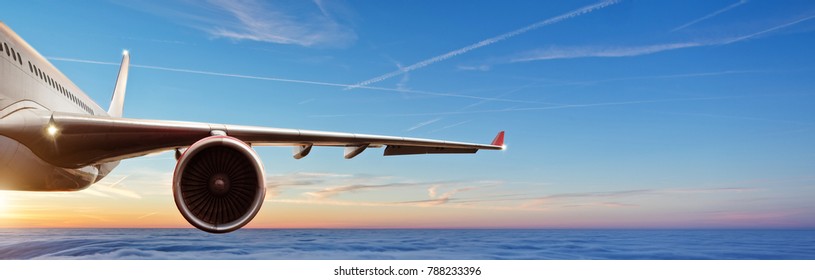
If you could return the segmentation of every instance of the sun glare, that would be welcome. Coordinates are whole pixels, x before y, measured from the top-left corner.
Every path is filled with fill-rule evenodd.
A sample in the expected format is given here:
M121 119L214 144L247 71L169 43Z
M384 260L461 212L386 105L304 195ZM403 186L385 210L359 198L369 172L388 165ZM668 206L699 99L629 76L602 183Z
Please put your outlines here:
M58 128L52 124L48 126L47 131L48 134L53 137L54 136L57 134L58 130Z

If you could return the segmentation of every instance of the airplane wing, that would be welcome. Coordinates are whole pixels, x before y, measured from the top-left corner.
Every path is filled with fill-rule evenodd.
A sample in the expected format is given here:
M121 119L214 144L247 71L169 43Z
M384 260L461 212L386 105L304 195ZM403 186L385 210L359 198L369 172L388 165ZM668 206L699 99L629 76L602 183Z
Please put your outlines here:
M8 136L16 139L27 146L41 158L54 160L50 163L67 168L73 168L134 157L166 150L188 147L203 138L214 135L227 135L253 145L294 146L294 157L298 159L307 156L313 146L345 147L345 158L350 159L367 149L385 147L384 156L422 154L465 153L474 153L481 149L496 150L504 149L503 141L504 135L503 131L497 135L491 144L479 144L438 140L362 134L248 126L135 119L30 110L9 115L5 118L23 118L23 120L5 122L6 126L5 131L9 131Z

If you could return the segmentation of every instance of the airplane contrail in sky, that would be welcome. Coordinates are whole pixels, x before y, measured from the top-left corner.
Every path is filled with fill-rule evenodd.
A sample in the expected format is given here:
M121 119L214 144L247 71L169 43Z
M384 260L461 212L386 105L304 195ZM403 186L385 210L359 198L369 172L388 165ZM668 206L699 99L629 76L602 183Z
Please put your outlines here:
M392 77L413 71L448 59L471 51L480 48L499 42L541 27L556 23L561 21L579 16L621 2L618 0L604 1L580 8L567 13L541 21L535 23L519 29L496 36L438 56L433 57L406 67L401 67L397 70L356 84L345 88L350 89L358 88L382 81Z
M726 7L704 16L691 21L687 23L675 28L670 31L674 32L688 27L697 23L711 18L735 8L745 4L749 1L745 0L741 0L738 2L730 5Z
M226 73L186 69L147 65L131 64L129 67L194 74L236 78L260 80L313 85L346 88L352 85L347 84L327 82L271 77L249 75ZM359 88L371 90L418 94L432 96L461 98L485 101L489 101L530 104L541 104L556 105L551 103L535 101L485 97L452 93L435 92L400 88L391 88L367 86L360 86ZM119 66L119 63L100 61L82 59L59 57L47 57L49 60L91 64Z

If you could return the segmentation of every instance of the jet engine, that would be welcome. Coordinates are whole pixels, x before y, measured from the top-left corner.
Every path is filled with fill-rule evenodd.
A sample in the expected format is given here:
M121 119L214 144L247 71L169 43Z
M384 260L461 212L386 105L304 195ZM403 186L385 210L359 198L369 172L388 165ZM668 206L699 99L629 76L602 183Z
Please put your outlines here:
M189 147L179 158L174 172L173 185L174 200L183 217L196 228L213 233L224 233L236 230L249 223L260 210L265 194L265 177L262 163L256 153L245 143L235 138L227 136L211 136L198 141Z

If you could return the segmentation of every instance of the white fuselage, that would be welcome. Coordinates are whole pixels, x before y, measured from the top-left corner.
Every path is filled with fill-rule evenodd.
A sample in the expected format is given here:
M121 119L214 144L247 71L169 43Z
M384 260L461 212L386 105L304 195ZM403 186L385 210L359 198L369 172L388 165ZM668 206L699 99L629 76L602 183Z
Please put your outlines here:
M0 23L0 122L9 122L8 116L29 110L48 112L61 112L103 116L108 114L92 100L87 95L28 44L4 25ZM25 145L5 135L0 130L0 189L15 190L60 191L80 190L103 178L119 162L107 162L79 168L63 168L52 165L45 159L39 158Z

